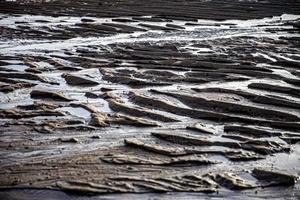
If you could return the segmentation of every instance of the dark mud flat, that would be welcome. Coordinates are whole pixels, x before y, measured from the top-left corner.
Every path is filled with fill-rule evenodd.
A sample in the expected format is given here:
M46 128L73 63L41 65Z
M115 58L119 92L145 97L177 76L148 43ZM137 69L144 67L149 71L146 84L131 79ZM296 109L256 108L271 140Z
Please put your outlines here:
M0 199L139 199L143 198L188 199L239 199L243 198L260 199L300 199L299 187L300 163L300 45L299 39L300 5L297 1L151 1L96 1L92 0L72 1L0 1Z

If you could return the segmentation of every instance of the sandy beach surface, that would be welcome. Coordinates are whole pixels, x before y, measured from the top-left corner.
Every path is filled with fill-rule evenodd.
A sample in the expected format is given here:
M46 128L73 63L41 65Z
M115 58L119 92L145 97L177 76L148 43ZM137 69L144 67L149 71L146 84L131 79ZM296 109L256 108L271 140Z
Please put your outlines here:
M0 199L80 199L84 200L117 199L300 199L299 177L300 171L300 2L289 0L187 0L183 1L133 0L104 1L88 0L24 0L0 1Z

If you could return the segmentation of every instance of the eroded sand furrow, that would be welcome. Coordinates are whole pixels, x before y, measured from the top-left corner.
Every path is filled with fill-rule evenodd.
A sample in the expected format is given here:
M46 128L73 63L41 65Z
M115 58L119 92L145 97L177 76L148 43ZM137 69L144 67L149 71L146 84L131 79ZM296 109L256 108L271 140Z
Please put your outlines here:
M264 1L172 1L104 1L84 0L71 2L58 0L46 2L35 2L31 1L1 2L0 14L0 127L0 188L47 188L87 194L169 192L199 192L226 195L223 190L274 191L273 186L283 186L283 194L292 194L297 192L295 184L300 174L299 169L300 92L299 61L299 3L277 0L271 3Z

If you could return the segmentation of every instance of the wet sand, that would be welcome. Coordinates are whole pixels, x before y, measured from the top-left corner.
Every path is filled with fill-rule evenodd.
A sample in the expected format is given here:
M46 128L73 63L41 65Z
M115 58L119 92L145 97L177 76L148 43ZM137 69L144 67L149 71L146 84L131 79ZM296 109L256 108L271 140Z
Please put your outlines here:
M73 2L59 1L0 1L0 135L0 199L34 198L53 199L114 199L167 198L190 199L205 198L216 199L229 198L233 199L248 198L285 198L294 199L299 198L300 152L299 145L300 133L300 63L299 42L300 4L293 1L258 2L254 1L119 1L115 2L87 0Z

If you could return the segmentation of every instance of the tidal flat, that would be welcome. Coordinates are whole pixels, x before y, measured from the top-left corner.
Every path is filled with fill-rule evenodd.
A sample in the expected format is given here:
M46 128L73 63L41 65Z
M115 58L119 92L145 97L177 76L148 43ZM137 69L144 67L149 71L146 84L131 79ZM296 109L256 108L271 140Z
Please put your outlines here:
M10 1L0 0L0 199L82 199L86 200L105 199L300 199L300 191L300 78L300 2L283 0L188 0L184 1L130 0L109 1L89 0L20 0Z

